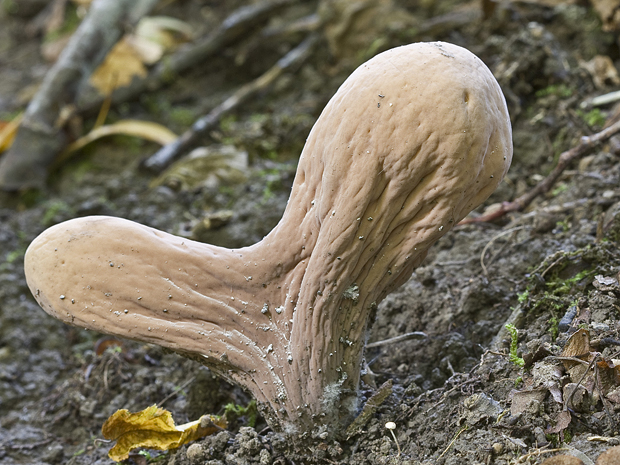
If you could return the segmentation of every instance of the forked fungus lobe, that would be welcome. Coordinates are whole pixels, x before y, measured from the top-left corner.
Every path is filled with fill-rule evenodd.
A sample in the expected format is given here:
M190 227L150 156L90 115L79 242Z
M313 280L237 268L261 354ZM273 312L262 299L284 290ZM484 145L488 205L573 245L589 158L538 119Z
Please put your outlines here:
M492 193L508 169L512 157L511 126L503 95L497 82L482 61L468 51L450 43L416 43L383 52L358 68L342 85L317 120L303 149L288 205L280 222L261 242L235 251L185 239L123 219L108 217L77 218L52 227L35 239L26 252L25 266L28 285L44 311L76 326L161 345L199 358L214 371L248 389L262 403L271 425L291 431L311 429L330 435L354 414L368 318L385 295L407 280L426 255L428 248Z

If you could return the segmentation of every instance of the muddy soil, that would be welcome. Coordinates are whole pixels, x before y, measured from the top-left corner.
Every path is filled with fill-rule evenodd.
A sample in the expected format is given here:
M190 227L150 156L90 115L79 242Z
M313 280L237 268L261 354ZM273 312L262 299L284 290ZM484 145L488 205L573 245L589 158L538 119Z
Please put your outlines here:
M346 59L330 53L327 40L300 69L282 76L272 88L223 121L201 144L210 147L225 147L248 161L239 171L223 166L216 177L180 169L158 178L141 168L140 162L158 149L154 144L119 136L93 144L52 173L47 190L0 194L0 464L110 464L100 425L118 408L137 411L155 403L170 410L178 424L208 413L221 414L228 403L245 406L252 400L245 392L214 377L207 368L164 349L128 341L111 341L103 335L67 326L43 313L30 294L23 275L23 254L30 241L47 227L72 217L101 214L123 217L174 233L233 248L258 241L276 224L285 206L301 147L320 110L354 66L378 51L412 41L443 40L469 48L486 62L504 89L512 119L515 145L513 165L504 184L475 215L494 203L510 200L532 188L552 169L560 153L602 128L616 113L613 103L594 108L581 105L588 98L615 90L620 84L616 71L620 61L616 34L603 30L600 18L589 3L553 6L538 3L502 3L484 16L478 3L401 1L398 5L416 21L416 27L399 23L381 31L371 46ZM529 209L496 222L458 226L437 243L409 281L382 302L368 340L372 343L420 330L428 336L380 345L365 351L370 370L361 387L360 406L389 380L392 392L358 432L334 442L293 446L259 419L241 416L225 431L170 452L134 451L127 463L183 465L336 463L345 464L536 464L560 451L592 464L608 448L619 443L620 377L613 360L620 359L620 248L620 138L611 138L568 169L549 194L537 200ZM299 32L282 40L253 34L172 82L165 89L112 109L109 121L126 118L155 120L178 132L241 85L257 76L304 37ZM50 67L40 56L41 38L25 34L33 16L4 1L0 10L0 114L5 121L16 114ZM159 14L176 16L200 29L216 23L242 2L172 1ZM575 345L573 334L590 340L576 356L598 372L574 370L584 363L560 357ZM277 21L292 21L316 10L316 2L302 2ZM608 57L608 68L593 65L596 56ZM394 438L384 424L395 422ZM504 327L508 322L517 328L513 334Z

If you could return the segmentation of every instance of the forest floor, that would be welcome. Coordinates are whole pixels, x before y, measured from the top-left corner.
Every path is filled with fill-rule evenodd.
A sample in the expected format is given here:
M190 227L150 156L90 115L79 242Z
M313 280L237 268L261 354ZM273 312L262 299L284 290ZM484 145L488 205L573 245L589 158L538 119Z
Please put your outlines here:
M513 199L536 186L556 164L560 154L619 117L615 103L588 107L588 99L618 89L620 56L616 34L604 31L600 17L588 2L547 6L547 2L502 2L495 11L482 11L480 3L395 1L412 23L381 23L381 30L365 29L365 49L355 41L360 37L324 34L323 43L301 67L279 76L273 86L227 117L200 142L204 146L228 150L240 164L216 166L217 174L180 162L158 178L142 168L141 161L159 149L157 144L119 135L92 144L55 169L45 190L0 194L0 464L112 464L106 453L111 445L101 441L101 423L119 408L137 411L156 403L170 410L179 424L207 413L221 414L226 404L245 406L252 400L245 392L214 377L206 367L155 346L128 341L111 342L102 335L67 326L42 312L30 294L23 273L23 255L30 241L49 226L74 217L97 214L123 217L169 232L232 248L257 242L277 223L284 210L304 140L326 102L353 69L374 53L408 42L442 40L466 47L480 57L495 74L505 94L513 125L514 159L506 180L474 217L491 205ZM590 150L566 170L553 188L523 212L513 212L494 222L458 226L439 241L409 281L380 304L369 343L421 330L429 337L368 348L364 354L375 376L361 387L361 404L389 379L392 392L358 433L336 441L294 447L259 418L251 426L249 416L241 416L227 430L170 452L134 452L127 463L210 464L535 464L556 453L575 455L588 465L610 446L619 444L620 373L613 363L620 358L620 216L620 137L614 137ZM158 90L112 108L108 121L131 118L155 121L178 133L245 83L257 77L304 38L299 32L283 37L252 34ZM9 120L22 108L51 65L41 57L41 37L26 34L33 17L0 9L0 120ZM181 1L168 3L158 14L179 17L199 29L218 23L243 2ZM286 23L314 12L318 2L300 2L278 19ZM394 421L397 444L385 424Z

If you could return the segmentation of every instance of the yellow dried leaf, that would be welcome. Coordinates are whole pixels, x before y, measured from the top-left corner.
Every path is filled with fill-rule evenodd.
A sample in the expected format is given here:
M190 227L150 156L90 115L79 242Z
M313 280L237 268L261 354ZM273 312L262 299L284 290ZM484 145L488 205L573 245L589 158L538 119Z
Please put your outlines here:
M126 36L116 44L108 54L101 65L90 76L89 83L98 90L103 95L109 95L115 88L127 86L130 84L134 77L145 77L147 72L140 55L131 44Z
M147 73L146 65L151 65L159 61L165 52L175 48L178 44L189 40L192 34L192 30L189 24L177 19L168 17L147 17L140 20L134 34L125 35L110 51L103 62L90 77L89 83L103 95L108 95L116 88L128 86L135 77L145 77Z
M121 134L137 137L155 142L161 145L165 145L176 140L178 136L167 128L157 123L147 121L133 120L121 120L116 123L108 125L100 126L72 143L59 155L56 162L58 163L68 158L71 154L92 142L102 137Z
M11 121L3 125L0 129L0 153L9 149L13 142L20 124L23 118L23 112L16 117Z
M201 427L201 420L194 421L183 425L176 426L169 411L153 405L139 412L131 413L125 409L116 411L104 424L102 428L102 433L105 439L116 441L116 445L109 451L109 457L116 462L124 460L128 457L131 450L140 447L161 450L168 450L173 449L200 438L214 433L228 426L223 418L209 417L211 424L205 427Z

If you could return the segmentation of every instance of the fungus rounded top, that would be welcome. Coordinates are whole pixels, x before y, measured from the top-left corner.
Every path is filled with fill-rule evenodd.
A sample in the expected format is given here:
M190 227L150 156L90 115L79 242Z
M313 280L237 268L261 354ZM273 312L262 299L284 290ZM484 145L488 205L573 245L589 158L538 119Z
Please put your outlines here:
M455 217L464 215L487 198L497 185L509 167L512 155L511 125L503 94L493 75L479 58L464 48L448 43L433 42L411 44L386 51L360 66L344 83L327 105L310 135L300 161L303 169L298 171L298 181L322 179L311 185L329 198L322 207L319 217L324 218L333 211L332 192L346 188L343 175L367 175L360 181L364 183L378 177L394 183L395 189L411 187L441 187L441 196L445 197L446 187L462 189L463 203L455 205ZM300 171L321 169L321 176L299 176ZM469 183L473 177L484 176L482 182ZM422 181L432 173L435 180Z
M509 116L502 92L492 73L480 59L464 48L443 42L417 43L391 49L374 57L354 71L326 106L312 130L302 153L285 217L317 224L317 248L342 257L355 249L357 269L336 270L333 277L345 275L358 276L363 267L373 267L385 281L385 269L376 265L380 257L391 271L392 283L384 288L388 292L408 278L412 270L423 258L423 252L494 191L508 169L512 158L512 137ZM366 283L372 287L381 286L376 278ZM327 254L316 254L316 260L329 260ZM353 243L364 242L363 251ZM374 220L357 222L358 218Z

